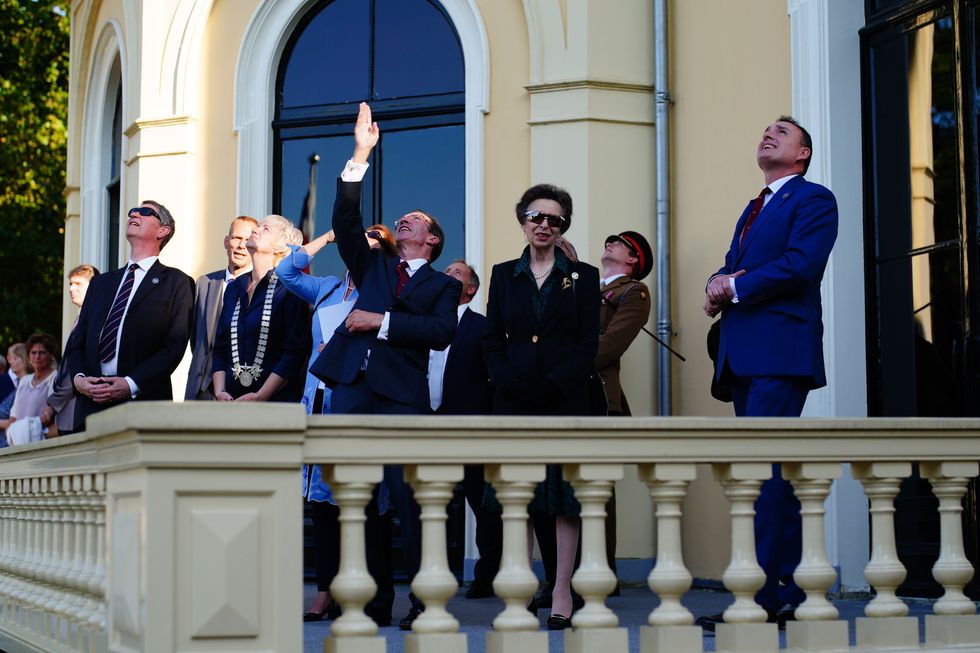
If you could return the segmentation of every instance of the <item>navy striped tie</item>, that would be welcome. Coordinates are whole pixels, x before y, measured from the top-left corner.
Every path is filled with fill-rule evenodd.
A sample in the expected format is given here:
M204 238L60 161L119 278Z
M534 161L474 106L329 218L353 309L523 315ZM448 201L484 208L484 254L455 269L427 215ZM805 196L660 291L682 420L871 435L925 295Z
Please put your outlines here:
M134 282L134 274L139 265L133 263L129 267L125 278L118 292L104 324L99 343L99 358L101 363L107 363L115 357L116 353L117 336Z

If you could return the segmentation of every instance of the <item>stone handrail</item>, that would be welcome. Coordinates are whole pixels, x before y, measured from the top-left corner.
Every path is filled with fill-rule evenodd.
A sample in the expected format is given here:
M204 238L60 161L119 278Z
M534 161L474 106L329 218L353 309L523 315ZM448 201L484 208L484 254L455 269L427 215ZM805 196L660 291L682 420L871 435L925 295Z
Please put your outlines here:
M920 650L918 622L894 593L906 574L895 550L893 512L899 484L916 461L940 502L942 546L933 574L946 591L927 618L925 636L929 651L980 649L980 616L961 590L974 573L962 548L961 500L980 460L980 421L948 419L830 419L588 418L305 416L299 406L133 403L91 417L87 433L0 451L0 649L8 651L302 651L300 468L304 463L322 463L341 509L342 553L340 572L330 590L344 609L325 644L326 651L385 651L385 643L362 608L375 589L364 562L364 508L385 464L402 464L423 511L423 564L411 587L427 606L406 639L406 650L466 652L466 639L444 605L457 587L447 565L444 534L445 507L465 464L485 464L504 510L504 554L494 588L506 603L486 637L487 651L547 652L547 635L524 607L537 585L526 558L526 506L548 463L563 463L582 506L582 562L572 582L585 601L565 635L565 651L627 652L627 634L603 600L616 581L604 558L603 508L625 465L636 465L652 496L658 535L656 564L647 582L661 600L641 632L641 651L681 653L702 651L701 631L679 599L692 582L681 555L681 506L698 464L710 464L731 505L732 553L723 580L736 598L717 631L717 651L778 651L778 631L752 599L764 578L755 558L752 505L774 462L781 463L802 504L804 548L795 577L808 596L787 628L787 646L808 651ZM835 578L823 545L823 501L846 461L870 498L873 551L865 575L878 592L857 624L857 648L849 648L847 626L824 596Z

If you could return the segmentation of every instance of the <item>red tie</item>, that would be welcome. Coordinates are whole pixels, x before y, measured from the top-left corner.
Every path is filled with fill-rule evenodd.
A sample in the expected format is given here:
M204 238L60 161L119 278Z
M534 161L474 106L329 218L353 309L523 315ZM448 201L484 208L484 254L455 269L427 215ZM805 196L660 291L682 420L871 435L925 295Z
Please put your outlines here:
M398 279L396 289L396 297L400 295L404 287L407 283L410 277L407 271L409 267L407 261L401 261L396 268Z
M751 212L747 218L740 236L739 245L741 245L748 233L750 228L763 208L765 197L772 192L767 185L760 193L754 201Z

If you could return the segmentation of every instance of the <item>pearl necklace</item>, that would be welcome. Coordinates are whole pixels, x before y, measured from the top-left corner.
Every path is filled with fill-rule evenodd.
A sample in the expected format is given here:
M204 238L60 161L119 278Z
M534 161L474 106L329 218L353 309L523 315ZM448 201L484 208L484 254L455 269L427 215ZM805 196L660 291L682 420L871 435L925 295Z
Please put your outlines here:
M270 276L265 296L260 323L259 336L254 363L250 365L242 365L239 358L238 337L238 327L240 311L242 303L241 299L237 302L232 316L231 333L232 372L234 378L245 388L250 387L261 375L263 371L261 366L265 356L271 318L272 302L278 278L274 270Z
M539 280L546 277L553 269L555 264L553 260L551 265L545 270L539 274L534 272L533 268L529 268L535 280Z

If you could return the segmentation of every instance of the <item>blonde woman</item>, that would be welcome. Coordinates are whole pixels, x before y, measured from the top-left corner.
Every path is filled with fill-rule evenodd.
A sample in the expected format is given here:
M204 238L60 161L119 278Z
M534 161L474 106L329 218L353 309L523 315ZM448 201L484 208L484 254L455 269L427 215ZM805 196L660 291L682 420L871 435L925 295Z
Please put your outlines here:
M217 401L256 401L299 402L303 394L305 369L311 347L308 305L285 288L276 275L274 268L290 251L288 245L301 245L302 235L286 217L271 215L261 219L246 242L252 261L252 273L236 278L226 289L220 322L215 341L213 371L213 390Z

